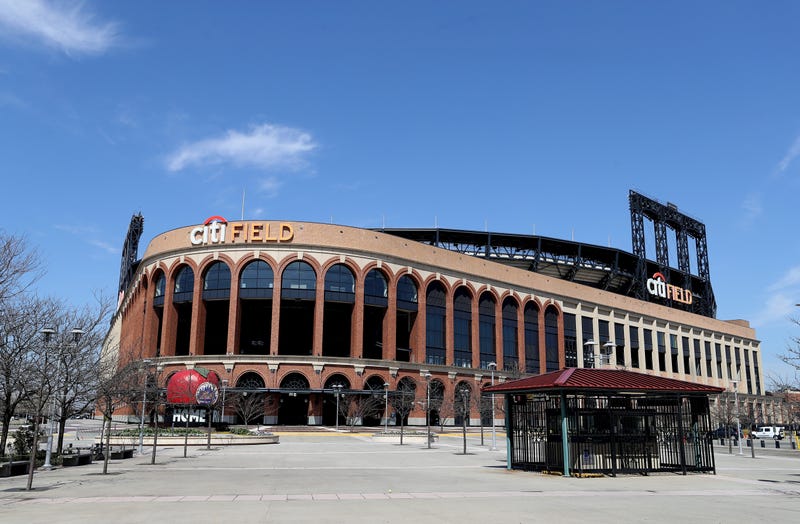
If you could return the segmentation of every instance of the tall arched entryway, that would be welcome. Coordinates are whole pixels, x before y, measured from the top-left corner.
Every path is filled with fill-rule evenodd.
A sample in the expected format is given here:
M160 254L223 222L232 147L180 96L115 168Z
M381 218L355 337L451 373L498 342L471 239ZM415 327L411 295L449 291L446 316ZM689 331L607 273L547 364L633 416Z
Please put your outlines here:
M237 424L258 424L263 422L264 415L267 411L267 406L268 398L265 389L265 383L263 378L258 373L250 371L243 374L236 381L235 388L227 393L227 397L225 401L226 407L226 413L233 412Z
M385 399L386 383L384 379L376 374L367 379L365 383L362 403L364 407L362 417L362 425L367 426L378 426L382 424L386 405Z
M440 380L436 379L431 381L429 386L430 390L429 392L430 404L430 425L434 426L436 425L440 425L441 421L441 411L443 407L445 390L444 384Z
M351 387L349 380L343 375L339 374L333 374L326 380L324 388L325 391L323 403L323 425L332 426L337 425L337 413L339 425L347 424L347 420L344 395L350 391Z
M309 382L301 373L290 373L281 381L280 388L280 404L278 416L278 424L285 425L304 425L308 424Z

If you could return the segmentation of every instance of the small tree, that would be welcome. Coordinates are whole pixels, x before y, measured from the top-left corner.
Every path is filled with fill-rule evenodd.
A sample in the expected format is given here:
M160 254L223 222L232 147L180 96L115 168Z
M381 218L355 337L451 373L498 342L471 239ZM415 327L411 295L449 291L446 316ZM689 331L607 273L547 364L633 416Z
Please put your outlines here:
M379 416L382 412L384 405L383 400L380 395L372 393L366 394L358 392L347 392L342 394L342 398L340 401L340 410L342 410L352 433L355 425L361 422L364 418L369 417Z
M266 393L262 392L252 392L245 391L239 392L229 393L226 400L233 408L235 412L244 422L247 427L255 421L258 422L260 417L264 416L267 403Z
M110 454L110 446L111 424L114 412L123 406L129 403L135 392L140 391L141 366L136 362L131 362L118 368L116 359L105 357L100 360L98 370L98 386L95 407L102 413L104 422L105 445L103 474L107 474Z
M389 402L400 421L400 445L403 445L404 431L405 420L414 408L416 403L417 382L409 377L405 377L398 383L398 390L389 394Z

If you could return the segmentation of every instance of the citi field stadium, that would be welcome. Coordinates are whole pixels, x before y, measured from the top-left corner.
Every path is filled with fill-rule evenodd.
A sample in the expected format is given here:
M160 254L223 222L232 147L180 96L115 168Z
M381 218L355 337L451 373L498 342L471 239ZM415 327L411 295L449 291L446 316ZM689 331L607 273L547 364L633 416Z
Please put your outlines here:
M267 400L256 421L272 425L333 425L343 417L336 402L341 392L386 398L387 409L361 415L359 425L426 425L428 406L432 424L462 424L461 415L446 412L446 406L468 398L467 425L477 425L491 417L480 408L480 391L485 385L572 367L610 367L737 390L742 412L763 420L778 421L782 416L764 393L759 339L746 320L717 320L703 223L633 191L629 192L633 252L541 236L446 229L371 229L289 220L228 220L218 215L154 236L138 259L143 219L135 215L125 244L120 279L120 299L105 349L119 354L121 363L142 359L157 368L164 388L173 374L186 369L202 369L214 373L222 391L263 393ZM414 399L408 411L393 409L387 399L401 393ZM645 253L646 224L653 224L656 253ZM215 416L229 423L241 422L240 415L231 410ZM674 232L676 264L668 260L670 232Z

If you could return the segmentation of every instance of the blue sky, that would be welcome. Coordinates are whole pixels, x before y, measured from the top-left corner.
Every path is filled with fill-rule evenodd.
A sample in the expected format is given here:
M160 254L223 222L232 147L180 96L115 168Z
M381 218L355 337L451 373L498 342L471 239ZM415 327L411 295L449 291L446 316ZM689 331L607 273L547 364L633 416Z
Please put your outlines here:
M800 46L796 24L800 10L796 2L371 2L66 2L0 0L0 164L3 192L0 228L28 239L42 254L48 270L39 290L85 303L96 289L115 293L121 249L131 215L140 210L146 219L142 247L158 232L200 222L212 214L238 218L246 191L245 217L330 222L362 227L439 227L539 234L631 250L628 189L671 203L707 224L711 276L718 303L718 319L750 319L761 340L766 374L790 375L775 357L800 329L788 320L800 311L800 249L795 238L800 180Z

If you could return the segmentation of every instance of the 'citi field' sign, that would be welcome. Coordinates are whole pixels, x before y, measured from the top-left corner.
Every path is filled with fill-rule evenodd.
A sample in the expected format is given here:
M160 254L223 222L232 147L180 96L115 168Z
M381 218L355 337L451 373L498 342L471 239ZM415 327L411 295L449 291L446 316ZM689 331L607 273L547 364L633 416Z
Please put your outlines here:
M666 283L664 276L659 272L655 272L653 277L647 280L646 284L648 292L653 295L663 298L668 298L686 304L692 304L693 298L691 291Z
M258 222L229 222L221 216L211 216L203 224L192 229L189 233L189 240L192 245L202 245L232 243L279 243L292 242L294 235L294 231L292 225L288 223Z

